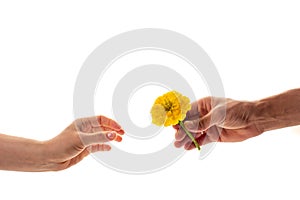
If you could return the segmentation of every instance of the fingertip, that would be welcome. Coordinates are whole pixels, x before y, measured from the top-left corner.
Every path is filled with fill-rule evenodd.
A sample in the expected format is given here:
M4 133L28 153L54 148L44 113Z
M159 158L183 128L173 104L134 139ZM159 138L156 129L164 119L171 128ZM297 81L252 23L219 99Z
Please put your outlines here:
M181 146L179 141L175 141L174 144L174 145L176 148L180 148Z
M124 135L125 133L126 132L122 129L121 129L117 131L119 133L117 134Z
M121 142L122 141L122 137L120 136L116 136L116 138L114 140L118 142Z

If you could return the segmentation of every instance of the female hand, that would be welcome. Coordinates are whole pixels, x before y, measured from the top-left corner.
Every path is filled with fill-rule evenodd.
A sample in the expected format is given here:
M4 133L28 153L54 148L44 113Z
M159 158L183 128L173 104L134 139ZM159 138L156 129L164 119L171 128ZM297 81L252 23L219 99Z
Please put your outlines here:
M108 151L112 148L107 142L114 141L121 142L124 131L118 123L113 120L103 116L94 116L96 117L82 118L76 120L72 123L60 134L54 138L44 143L45 147L44 150L47 162L48 167L52 170L62 170L68 168L73 165L81 161L81 160L92 152L101 151Z

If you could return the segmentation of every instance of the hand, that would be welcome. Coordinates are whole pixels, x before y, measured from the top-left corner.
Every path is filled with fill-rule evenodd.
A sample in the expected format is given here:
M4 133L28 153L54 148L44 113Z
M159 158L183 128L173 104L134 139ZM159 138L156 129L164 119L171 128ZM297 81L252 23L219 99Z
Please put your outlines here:
M81 161L85 156L89 155L89 153L99 151L109 151L111 148L111 146L107 144L103 144L110 141L114 141L121 142L124 131L119 124L111 119L107 118L103 116L97 116L95 117L83 118L75 120L72 124L67 127L63 132L56 137L44 143L45 148L44 149L46 158L46 164L48 169L53 171L62 170L68 168L73 165Z
M190 131L200 145L204 145L211 142L239 142L255 136L260 135L263 131L258 129L255 123L254 116L254 103L250 102L236 101L236 100L221 98L207 97L192 103L192 108L187 114L184 124L186 128ZM187 150L195 149L195 145L193 143L179 125L173 126L176 130L175 138L176 140L174 144L177 147L183 147Z

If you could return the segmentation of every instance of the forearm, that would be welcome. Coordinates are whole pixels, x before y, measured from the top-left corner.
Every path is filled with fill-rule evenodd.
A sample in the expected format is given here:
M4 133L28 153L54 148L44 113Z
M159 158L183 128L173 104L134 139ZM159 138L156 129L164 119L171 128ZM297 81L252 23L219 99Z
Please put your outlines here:
M44 162L43 143L38 141L17 137L0 134L0 170L26 171L46 171Z
M270 97L255 102L255 117L254 115L256 125L258 129L259 129L263 132L276 129L283 128L291 126L300 125L300 89L295 89Z

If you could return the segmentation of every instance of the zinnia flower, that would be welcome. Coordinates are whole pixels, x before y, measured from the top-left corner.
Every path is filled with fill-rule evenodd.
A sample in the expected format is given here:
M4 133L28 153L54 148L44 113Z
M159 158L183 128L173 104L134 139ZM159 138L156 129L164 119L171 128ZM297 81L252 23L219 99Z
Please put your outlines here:
M153 106L151 110L152 118L152 123L159 126L165 125L164 126L176 125L180 121L181 121L185 118L186 114L187 111L191 109L190 100L186 97L175 91L170 91L162 96L158 97L155 101Z
M178 92L176 91L171 91L157 98L154 103L151 110L152 119L152 123L158 126L162 126L163 125L166 127L172 125L174 125L179 124L185 132L191 139L194 143L197 148L200 149L199 145L192 135L188 131L184 126L185 125L181 122L185 119L187 111L191 109L190 101L188 97L184 96Z

